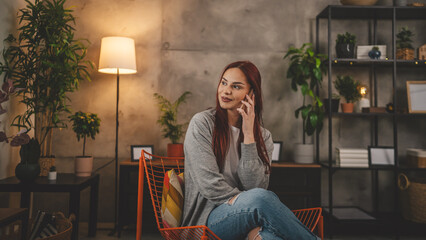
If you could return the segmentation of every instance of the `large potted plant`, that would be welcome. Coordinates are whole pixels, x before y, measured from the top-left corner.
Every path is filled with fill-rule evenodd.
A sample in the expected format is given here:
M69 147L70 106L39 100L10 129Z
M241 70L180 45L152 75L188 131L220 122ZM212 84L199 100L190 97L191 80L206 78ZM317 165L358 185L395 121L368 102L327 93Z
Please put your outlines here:
M19 10L18 18L20 25L18 29L18 36L9 35L6 40L7 45L3 52L4 63L0 68L0 74L5 73L4 78L12 81L17 90L16 94L21 98L20 102L27 106L27 110L14 118L12 125L20 128L24 128L28 131L33 128L35 137L41 145L41 155L40 164L42 168L41 175L47 176L50 166L54 165L54 158L52 158L52 129L67 127L61 114L69 112L67 93L72 92L77 88L80 80L86 79L91 80L87 70L89 66L93 67L91 62L85 60L87 46L80 40L75 39L73 26L75 22L71 10L64 7L65 0L25 0L27 6Z
M171 143L168 144L167 149L167 155L170 157L179 157L184 156L183 148L183 144L179 142L184 133L184 128L187 123L180 124L177 122L178 108L181 104L185 102L187 97L191 94L189 91L185 91L173 104L168 99L161 95L157 93L154 94L154 98L158 101L158 105L161 113L157 123L162 126L163 137L170 139Z
M354 80L352 76L346 76L337 76L337 78L334 82L336 90L338 91L340 95L344 97L346 101L346 103L341 103L343 113L352 113L354 108L354 107L353 103L357 101L361 98L361 95L358 88L359 88L360 84L359 82Z
M76 176L83 177L90 176L92 171L93 165L93 156L86 156L85 151L86 138L91 137L94 141L96 133L99 133L100 121L101 121L96 114L92 113L86 113L79 111L72 115L68 117L72 123L72 129L76 134L78 142L83 138L83 148L82 155L76 157L75 162L75 172Z
M405 27L402 27L400 31L396 36L397 37L396 44L397 51L396 52L396 59L413 60L414 58L414 48L412 45L414 34L413 35L412 31Z
M336 42L336 46L335 46L337 58L354 58L354 50L356 42L356 37L355 35L348 32L344 33L346 34L337 34Z
M327 68L324 62L328 56L313 52L312 44L308 43L304 43L301 48L290 47L284 58L290 58L290 64L287 73L287 78L291 79L291 88L296 91L300 88L303 98L302 106L296 109L295 113L296 119L301 115L303 123L303 143L295 145L294 161L298 163L312 163L314 160L313 144L306 144L306 135L311 136L316 132L320 132L322 128L324 115L323 103L317 95L316 90L321 87L323 76Z

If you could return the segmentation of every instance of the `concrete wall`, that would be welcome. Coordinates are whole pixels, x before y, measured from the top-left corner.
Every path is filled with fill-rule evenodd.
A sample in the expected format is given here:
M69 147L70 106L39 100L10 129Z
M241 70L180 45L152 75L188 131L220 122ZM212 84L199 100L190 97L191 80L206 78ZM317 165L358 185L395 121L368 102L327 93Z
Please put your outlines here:
M315 41L315 16L329 4L339 4L338 0L317 1L311 0L288 1L266 0L207 1L189 0L176 1L168 0L69 0L68 5L73 6L76 18L76 36L91 41L88 58L98 64L101 37L115 35L132 37L136 41L138 74L120 77L120 105L119 156L122 160L130 157L130 145L143 144L153 144L157 154L165 154L167 140L160 137L161 131L156 122L159 115L153 93L158 92L172 100L188 89L193 93L188 102L180 108L180 118L182 122L189 120L193 114L213 106L218 78L224 66L235 60L250 60L259 67L263 80L264 108L264 125L272 132L274 140L284 141L283 159L291 161L293 144L302 141L302 123L294 118L294 109L302 103L300 93L294 93L290 88L289 80L285 78L288 62L282 59L289 46ZM70 94L72 109L97 113L102 120L100 132L95 141L89 140L85 150L94 156L96 168L114 158L115 130L115 103L116 79L114 75L102 74L94 70L91 75L92 82L82 82L79 91ZM371 210L371 187L370 176L367 171L346 172L342 171L335 174L335 204L347 205L358 204ZM370 144L369 121L359 118L351 119L333 119L334 129L333 142L335 146L352 147L365 147ZM54 131L53 148L59 172L73 172L73 156L79 155L83 147L69 128ZM421 133L426 133L425 127L409 127L425 119L403 120L408 122L399 129L402 146L425 147L426 143ZM332 34L333 40L337 33L349 31L357 35L359 44L368 44L368 21L342 21L334 25L336 29ZM113 165L101 170L101 209L112 209L113 186ZM390 86L391 68L386 68L379 71L380 90L389 94L380 95L379 104L383 105L391 100ZM381 174L380 179L384 186L381 191L384 209L389 210L392 206L392 182L389 175ZM3 153L2 147L0 177L10 176L18 160L10 161L9 155ZM382 137L379 144L392 145L392 126L388 118L380 122ZM408 70L398 72L401 77L398 87L402 90L406 79L426 79L425 72ZM336 73L353 75L357 79L367 83L369 76L367 70L360 68L351 69L341 68ZM389 23L383 21L380 25L379 42L390 46L391 29ZM426 42L424 23L408 22L408 26L414 26L417 34L415 45ZM36 197L36 207L66 208L66 196L52 204L39 201L43 194ZM12 29L12 8L8 12L10 18L1 18L1 37ZM321 133L321 158L325 159L328 139L327 130ZM326 46L326 22L321 20L320 42L323 53ZM99 221L110 222L113 218L113 211L100 211ZM323 203L327 204L327 178L324 171L323 186ZM320 93L325 97L325 89ZM2 0L5 4L11 1Z

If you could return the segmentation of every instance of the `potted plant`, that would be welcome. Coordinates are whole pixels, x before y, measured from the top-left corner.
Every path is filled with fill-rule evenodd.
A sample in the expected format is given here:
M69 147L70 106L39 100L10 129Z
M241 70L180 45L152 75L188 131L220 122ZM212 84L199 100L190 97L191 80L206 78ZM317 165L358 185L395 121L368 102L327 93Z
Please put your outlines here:
M359 82L354 80L353 77L349 76L345 75L347 76L337 76L337 78L334 82L336 90L340 93L339 94L345 98L346 102L341 104L342 108L343 113L352 113L354 108L354 107L353 103L357 101L361 98L361 94L358 90L360 83Z
M331 104L331 112L334 113L338 112L339 105L340 101L340 95L332 93ZM328 113L329 111L329 100L328 98L324 98L324 102L325 112Z
M413 42L412 37L413 39L414 35L411 30L405 27L402 27L400 31L396 36L397 37L396 44L397 51L396 52L396 59L413 60L414 58L414 48L411 43Z
M346 34L337 34L336 42L336 46L335 46L337 58L354 58L354 49L356 42L356 36L348 32L344 33Z
M320 132L322 128L324 113L323 104L316 94L316 89L320 88L324 73L326 73L327 68L324 62L327 58L327 55L319 54L314 52L311 43L304 43L301 48L290 47L284 58L290 58L290 64L287 73L287 78L291 79L291 87L295 92L300 87L303 98L302 106L296 109L295 113L296 119L301 115L303 123L303 143L295 145L295 162L300 163L312 163L314 159L313 156L313 144L306 144L306 135L311 136L316 132Z
M161 95L157 93L154 94L154 98L158 101L158 105L161 113L157 123L162 126L163 137L170 139L171 143L168 144L167 149L167 155L170 157L179 157L184 156L183 149L183 144L179 142L184 133L184 127L187 123L182 124L178 124L177 121L178 108L181 104L185 102L187 97L192 93L186 90L173 104L168 99Z
M74 38L74 18L70 9L64 7L65 0L25 0L27 6L19 10L18 20L21 25L18 29L18 36L9 35L6 39L3 52L4 64L0 66L0 74L4 73L5 80L11 80L17 90L15 94L21 98L20 102L26 105L26 111L14 118L12 125L20 128L24 128L28 131L33 128L35 137L41 145L41 155L40 164L42 168L41 174L47 176L50 166L54 165L54 158L52 158L52 129L67 127L61 114L69 112L67 93L75 91L80 80L86 79L91 80L87 70L89 66L93 67L91 62L85 60L87 46L80 40Z
M91 113L86 113L79 111L72 115L68 117L72 123L72 128L74 132L75 132L77 136L77 140L83 139L83 147L82 156L77 156L75 160L75 172L76 176L83 177L90 176L92 171L93 165L93 156L86 156L85 151L86 138L91 137L94 141L96 133L99 133L100 121L101 121L97 116L97 114Z

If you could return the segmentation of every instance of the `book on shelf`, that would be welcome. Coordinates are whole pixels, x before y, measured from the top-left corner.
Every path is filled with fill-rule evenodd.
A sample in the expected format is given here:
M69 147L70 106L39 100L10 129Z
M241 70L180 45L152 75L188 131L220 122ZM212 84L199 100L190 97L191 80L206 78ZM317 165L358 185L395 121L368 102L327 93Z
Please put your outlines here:
M341 163L356 164L368 164L368 159L337 159L337 161L335 162Z
M363 148L338 148L337 146L336 151L336 152L342 154L340 153L351 154L367 154L368 156L368 150Z
M353 163L339 163L337 164L341 167L353 167L368 168L369 166L369 164L367 163L355 163L357 164Z
M364 159L368 159L368 154L363 154L365 153L360 154L350 153L336 153L336 155L340 158L349 158L353 159L355 158Z

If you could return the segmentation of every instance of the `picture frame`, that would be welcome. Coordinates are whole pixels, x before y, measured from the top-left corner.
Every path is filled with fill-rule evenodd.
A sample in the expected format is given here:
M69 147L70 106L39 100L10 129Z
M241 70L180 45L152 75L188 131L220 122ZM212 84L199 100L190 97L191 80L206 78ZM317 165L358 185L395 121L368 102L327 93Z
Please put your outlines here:
M395 166L394 147L384 146L368 146L368 156L369 166L373 168L376 167L388 167L390 168Z
M131 162L138 162L141 155L142 150L144 150L149 153L152 154L154 153L154 146L152 145L131 145Z
M272 155L272 162L275 162L280 161L281 154L283 142L281 141L275 141L273 142L274 146L274 149Z
M426 81L407 81L406 84L407 92L408 112L411 113L426 113Z

